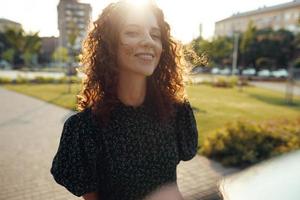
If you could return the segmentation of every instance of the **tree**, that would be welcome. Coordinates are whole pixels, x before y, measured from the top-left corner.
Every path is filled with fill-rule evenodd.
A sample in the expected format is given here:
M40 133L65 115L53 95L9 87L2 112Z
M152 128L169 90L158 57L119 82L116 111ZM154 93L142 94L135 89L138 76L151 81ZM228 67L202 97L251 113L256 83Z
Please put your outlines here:
M23 29L16 30L14 29L7 29L4 33L4 37L7 43L7 47L14 50L13 53L13 58L11 62L11 64L15 65L18 64L22 64L23 60L22 59L22 52L24 45L24 33Z
M211 41L204 40L204 39L200 37L198 38L197 38L191 42L191 46L192 48L200 58L205 57L207 61L208 59L209 66L218 65L229 65L231 61L232 52L233 46L232 42L232 38L226 37L218 37Z
M279 46L278 53L276 56L276 62L277 66L283 67L287 67L289 64L293 59L293 55L296 47L294 43L295 37L292 32L285 30L282 29L276 32L275 33L275 39L278 43L278 48Z
M32 64L36 64L38 55L41 47L41 40L37 33L33 33L27 34L24 33L23 29L16 30L14 29L9 29L4 32L2 37L0 37L2 46L4 46L2 52L2 58L3 56L10 61L12 65L13 63L14 65L23 64L29 65Z
M58 62L65 63L69 61L69 59L68 50L66 48L62 47L59 47L53 52L52 56L52 60L53 58L54 62Z
M15 54L15 50L12 48L10 48L8 49L3 52L2 53L2 57L1 55L2 59L3 59L11 64L13 63L14 56Z
M24 45L22 53L22 56L25 64L28 65L33 64L37 64L37 57L41 47L41 40L38 35L38 33L32 33L34 34L25 35L24 38Z
M240 48L242 64L245 66L251 65L255 68L257 68L256 65L256 60L258 52L258 49L256 45L256 34L257 30L252 21L250 21L246 30L242 35L241 39Z
M232 61L233 43L233 39L229 37L218 37L212 41L211 48L212 48L211 53L212 51L212 58L214 61L215 62L223 66L230 65L231 65Z

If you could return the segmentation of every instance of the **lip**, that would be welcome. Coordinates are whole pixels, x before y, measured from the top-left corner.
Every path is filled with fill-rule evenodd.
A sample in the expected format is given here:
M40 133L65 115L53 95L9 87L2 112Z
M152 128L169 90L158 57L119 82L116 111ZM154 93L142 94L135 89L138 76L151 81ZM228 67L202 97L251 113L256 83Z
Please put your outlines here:
M154 58L154 54L152 53L147 53L141 52L143 53L139 53L135 54L135 56L139 57L148 56L152 56L150 57Z

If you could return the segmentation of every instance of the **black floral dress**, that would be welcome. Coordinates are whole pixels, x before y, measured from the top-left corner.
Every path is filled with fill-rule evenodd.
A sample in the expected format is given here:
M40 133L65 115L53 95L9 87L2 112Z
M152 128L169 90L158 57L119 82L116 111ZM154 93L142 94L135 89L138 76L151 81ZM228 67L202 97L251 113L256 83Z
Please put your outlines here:
M186 161L191 159L196 155L198 142L198 135L195 118L189 102L186 100L183 104L176 106L176 117L163 124L151 117L147 108L143 105L136 107L128 106L120 102L113 111L111 120L108 126L104 128L99 127L92 119L91 110L88 108L71 116L65 121L62 132L58 149L52 163L51 172L56 182L63 186L73 194L79 197L90 192L98 192L101 200L138 200L143 198L163 185L176 182L176 169L177 165L181 160Z

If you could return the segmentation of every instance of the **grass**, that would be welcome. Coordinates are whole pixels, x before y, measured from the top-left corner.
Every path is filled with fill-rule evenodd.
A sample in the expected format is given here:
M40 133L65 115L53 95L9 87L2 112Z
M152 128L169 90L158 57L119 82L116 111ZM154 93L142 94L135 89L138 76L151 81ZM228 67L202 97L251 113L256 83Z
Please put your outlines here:
M285 103L284 94L260 88L252 87L245 87L241 93L235 88L228 89L220 88L214 88L210 86L202 85L192 85L187 87L187 91L191 104L194 109L194 113L197 121L197 127L200 134L200 143L207 134L212 131L223 126L228 122L231 122L240 119L264 120L269 119L283 118L293 119L300 116L300 98L295 96L293 105L289 105Z
M76 94L78 94L80 88L80 84L71 84L71 93L68 92L68 84L20 84L16 85L9 84L2 86L5 88L18 92L34 97L38 98L53 104L61 106L68 109L75 110L76 100Z
M201 144L204 137L217 128L221 127L228 122L231 122L241 118L256 120L260 120L282 118L294 119L300 116L300 97L294 97L294 104L292 105L285 104L284 94L282 93L255 87L245 87L241 93L235 88L215 88L205 85L188 85L187 88L189 99L193 108L197 123L197 127L199 132L199 143ZM4 85L5 88L9 89L29 95L66 108L75 110L76 96L80 88L80 84L72 84L72 93L68 93L68 84L43 84L37 85L23 84L21 85Z

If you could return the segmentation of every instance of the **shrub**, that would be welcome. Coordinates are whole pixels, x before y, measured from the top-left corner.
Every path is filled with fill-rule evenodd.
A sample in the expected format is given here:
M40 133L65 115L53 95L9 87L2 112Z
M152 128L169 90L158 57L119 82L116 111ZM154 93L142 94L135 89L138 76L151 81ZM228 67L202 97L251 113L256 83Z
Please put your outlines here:
M58 83L69 83L70 79L68 76L65 76L61 77L58 79L57 80ZM71 83L81 83L81 78L76 76L71 76Z
M21 84L28 83L31 81L29 79L23 76L19 75L17 75L17 78L12 82L14 83Z
M81 78L76 76L71 76L71 82L74 83L81 83Z
M243 168L274 156L300 148L300 118L294 121L280 120L267 121L262 123L240 120L235 123L229 123L223 128L217 130L204 139L203 145L200 152L207 157L220 161L223 165L228 166L240 167Z
M216 87L221 87L230 88L235 86L235 84L236 86L238 82L238 78L236 77L218 77L213 81L212 85Z
M55 82L55 78L51 77L36 76L32 81L32 82L37 83L54 83Z
M12 79L8 77L0 77L0 84L5 84L13 82L12 81Z

